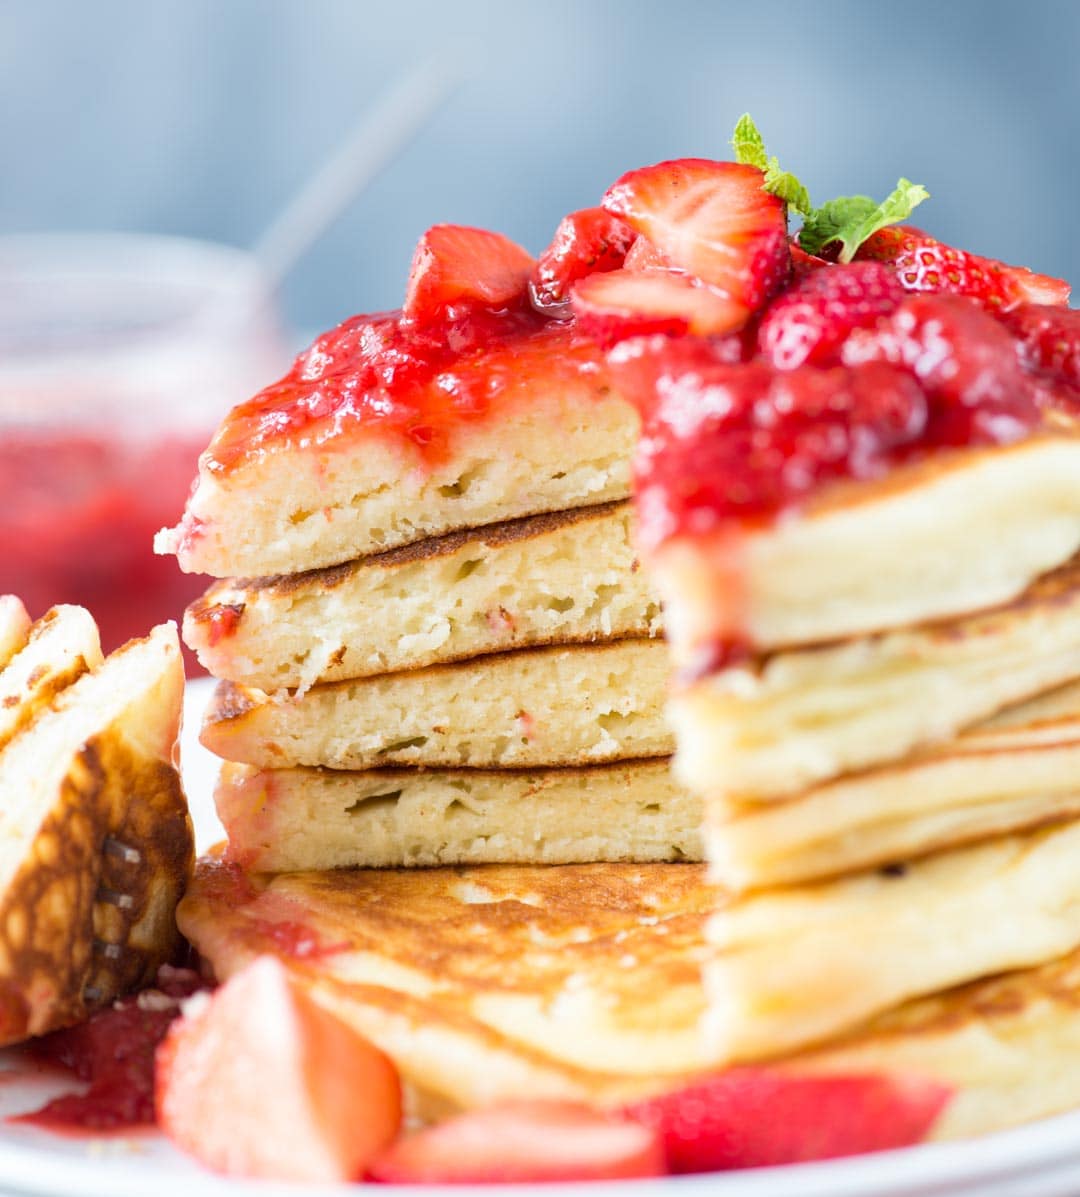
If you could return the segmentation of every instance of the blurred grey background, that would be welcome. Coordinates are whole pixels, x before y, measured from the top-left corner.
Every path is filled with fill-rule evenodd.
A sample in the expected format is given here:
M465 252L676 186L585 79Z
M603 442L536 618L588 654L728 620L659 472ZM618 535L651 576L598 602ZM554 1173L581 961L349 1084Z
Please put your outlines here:
M286 285L286 308L296 327L312 331L356 311L398 306L415 238L432 222L450 221L498 228L537 253L565 211L595 203L605 187L630 166L682 155L726 156L730 129L741 111L751 110L784 165L802 175L817 203L838 193L884 194L901 173L930 187L933 197L919 212L919 223L949 242L1080 282L1080 249L1071 224L1080 182L1080 3L1058 0L878 3L867 0L719 0L600 0L521 2L405 0L0 0L0 231L123 229L174 233L249 245L385 86L417 59L441 50L464 59L468 81L303 261Z

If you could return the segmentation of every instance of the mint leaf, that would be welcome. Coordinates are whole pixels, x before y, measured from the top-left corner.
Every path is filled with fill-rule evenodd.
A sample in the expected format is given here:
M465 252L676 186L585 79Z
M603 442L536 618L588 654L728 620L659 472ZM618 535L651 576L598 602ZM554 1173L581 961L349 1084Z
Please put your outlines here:
M777 159L772 157L765 172L764 189L775 195L804 216L812 210L808 189L792 173L780 171Z
M737 122L731 141L737 162L754 166L764 172L763 189L774 195L805 216L812 209L807 188L790 172L781 171L777 157L766 154L763 137L749 114L743 114Z
M748 113L744 113L737 121L731 141L737 163L755 166L764 172L769 167L762 136Z
M926 188L901 178L893 192L879 204L867 196L840 197L809 213L799 234L799 245L808 253L819 254L825 245L837 241L841 242L840 262L850 262L861 244L880 229L907 219L916 206L930 196Z

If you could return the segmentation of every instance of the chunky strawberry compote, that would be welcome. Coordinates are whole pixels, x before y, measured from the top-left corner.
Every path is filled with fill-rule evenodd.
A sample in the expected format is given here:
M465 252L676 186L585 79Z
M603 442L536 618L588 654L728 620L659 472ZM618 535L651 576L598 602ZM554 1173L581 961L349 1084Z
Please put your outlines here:
M598 372L603 366L593 343L574 327L548 321L523 304L496 311L473 305L452 305L438 326L418 326L399 313L354 317L321 337L299 357L288 375L233 411L210 447L211 467L226 471L247 457L283 444L313 445L367 435L403 439L434 460L444 452L452 429L497 417L502 405L513 395L516 379L543 369L557 387L560 373L571 378L582 371Z

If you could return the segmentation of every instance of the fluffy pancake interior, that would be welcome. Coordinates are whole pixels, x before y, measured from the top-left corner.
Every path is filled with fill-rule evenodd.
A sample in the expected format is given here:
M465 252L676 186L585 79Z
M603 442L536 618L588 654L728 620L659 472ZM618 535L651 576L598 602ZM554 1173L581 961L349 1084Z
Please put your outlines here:
M218 812L229 834L229 857L262 871L500 863L566 864L593 861L701 860L701 802L673 781L665 759L586 767L520 771L383 769L359 773L309 769L260 770L242 766L225 766L216 796Z
M187 611L184 637L211 674L270 691L420 667L512 648L561 642L589 642L617 636L659 635L659 604L635 561L629 504L615 504L485 528L362 560L336 570L272 580L219 583ZM231 632L222 637L217 630L222 611L228 613Z
M15 596L0 594L0 668L6 665L11 658L25 643L32 622L21 600Z
M909 859L959 843L994 836L1036 824L1080 815L1080 683L1074 683L1012 708L950 742L893 765L839 778L777 803L710 802L707 842L714 878L728 889L739 890L789 884Z
M26 642L9 661L0 674L0 748L50 704L54 697L84 673L98 667L102 661L99 633L95 621L85 609L74 606L57 606L30 628Z
M733 542L731 536L674 539L661 549L650 565L665 604L673 653L680 664L690 663L701 648L732 640L745 640L763 650L839 639L980 610L1012 600L1040 575L1062 564L1080 550L1080 432L1038 437L1009 446L939 455L876 482L836 488L821 501Z
M669 711L679 745L675 765L683 780L704 793L745 800L764 800L794 793L813 784L850 771L901 758L919 746L947 739L999 709L1080 677L1080 563L1075 562L1039 581L1017 602L986 613L814 649L781 653L766 659L758 671L732 667L676 692Z
M219 686L202 728L202 743L222 757L270 768L301 765L353 770L397 764L486 768L567 765L672 754L675 745L664 716L668 667L664 642L640 637L593 646L557 647L497 654L448 665L314 687L301 696L271 700L264 692L226 682Z
M407 442L350 444L347 438L256 455L241 468L218 472L204 465L181 527L158 536L157 551L177 553L182 569L220 577L265 575L321 568L456 529L625 498L629 491L629 460L637 432L637 413L595 371L573 380L518 379L519 397L505 404L497 420L462 428L442 461L424 461Z
M706 965L710 1036L716 1053L730 1060L748 1060L782 1053L841 1032L902 1001L996 972L1040 964L1080 946L1080 884L1074 862L1080 847L1080 822L1073 821L1053 828L998 838L977 846L940 853L895 871L865 873L842 879L750 896L719 910L710 920L706 935L719 951Z

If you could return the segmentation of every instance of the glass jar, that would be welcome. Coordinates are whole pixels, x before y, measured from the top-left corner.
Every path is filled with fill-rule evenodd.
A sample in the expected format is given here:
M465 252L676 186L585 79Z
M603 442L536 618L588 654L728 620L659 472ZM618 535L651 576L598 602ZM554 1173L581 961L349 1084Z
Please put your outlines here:
M0 236L0 592L19 594L34 618L58 602L86 605L99 623L106 652L165 618L179 619L186 604L205 588L206 579L182 575L174 559L154 557L151 540L158 528L177 522L196 471L198 456L227 410L284 371L288 357L272 292L252 255L223 246L173 238L123 234Z

